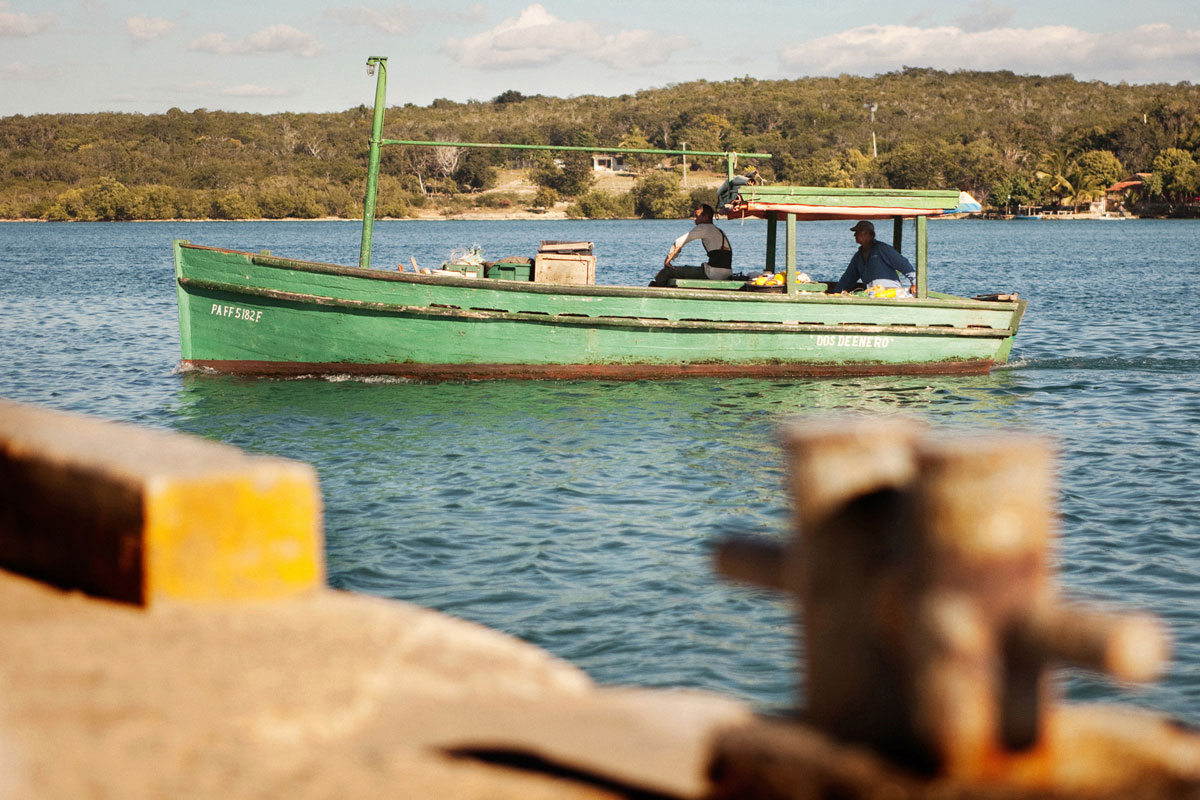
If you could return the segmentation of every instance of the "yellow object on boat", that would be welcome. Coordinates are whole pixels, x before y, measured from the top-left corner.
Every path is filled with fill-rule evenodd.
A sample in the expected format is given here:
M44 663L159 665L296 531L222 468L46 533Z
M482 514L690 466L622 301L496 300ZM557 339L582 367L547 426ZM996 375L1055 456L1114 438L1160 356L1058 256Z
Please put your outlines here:
M753 279L752 284L759 286L765 286L784 285L786 277L784 273L776 273L774 274L766 274L760 275Z

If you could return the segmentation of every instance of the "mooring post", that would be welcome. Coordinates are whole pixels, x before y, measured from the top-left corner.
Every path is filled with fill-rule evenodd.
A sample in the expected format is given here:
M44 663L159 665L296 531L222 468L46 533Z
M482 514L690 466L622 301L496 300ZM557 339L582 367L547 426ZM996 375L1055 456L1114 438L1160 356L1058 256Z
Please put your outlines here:
M1040 708L1046 702L1043 662L1028 657L1012 634L1032 610L1056 602L1047 575L1053 499L1052 453L1044 439L1016 436L959 436L922 442L917 453L919 478L911 488L913 514L903 561L902 611L887 635L905 649L906 687L912 710L911 723L926 763L957 775L984 775L992 762L1007 752L1026 750L1039 742Z
M717 569L730 577L790 593L800 601L806 665L803 678L804 718L817 728L843 740L875 744L885 751L895 749L888 743L905 739L905 730L895 728L905 717L899 682L901 654L880 641L876 622L882 587L889 587L896 539L907 524L902 489L913 482L916 469L914 442L922 428L911 420L885 419L866 424L842 420L807 425L784 438L790 460L796 537L783 546L738 539L723 543L717 552Z
M730 541L718 548L717 567L731 577L786 591L800 600L805 660L802 720L835 741L863 745L913 773L989 781L1017 774L1057 775L1063 743L1051 747L1046 725L1053 705L1047 677L1050 664L1063 662L1100 670L1126 681L1155 678L1167 658L1167 637L1159 624L1147 616L1101 612L1063 603L1052 580L1054 461L1050 442L1037 436L937 434L909 418L839 420L796 425L785 432L784 443L790 461L797 536L784 545Z

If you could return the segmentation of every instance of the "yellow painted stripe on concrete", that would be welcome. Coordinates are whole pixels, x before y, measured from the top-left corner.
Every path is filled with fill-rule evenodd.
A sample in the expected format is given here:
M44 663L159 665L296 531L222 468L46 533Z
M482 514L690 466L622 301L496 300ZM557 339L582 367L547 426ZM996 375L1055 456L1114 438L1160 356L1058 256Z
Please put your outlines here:
M289 461L261 465L252 473L237 471L204 479L152 481L145 496L147 588L150 596L188 600L225 599L285 596L323 582L318 522L320 514L319 496L310 477L294 469Z
M165 599L198 602L272 599L293 596L324 584L320 491L315 470L304 462L248 454L234 447L182 434L120 424L0 400L0 567L101 596L143 604Z

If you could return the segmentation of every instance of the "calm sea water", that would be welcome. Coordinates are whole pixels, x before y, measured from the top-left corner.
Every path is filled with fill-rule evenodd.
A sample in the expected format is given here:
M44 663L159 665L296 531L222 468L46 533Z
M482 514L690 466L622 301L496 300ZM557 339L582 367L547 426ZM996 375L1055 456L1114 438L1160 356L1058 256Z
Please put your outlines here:
M729 532L789 536L777 425L788 418L847 412L917 415L938 426L1047 432L1060 447L1058 566L1067 593L1154 611L1169 623L1176 657L1164 682L1134 692L1076 673L1064 684L1071 697L1113 699L1167 711L1200 725L1200 538L1195 509L1200 492L1200 290L1196 272L1200 223L1167 221L1009 222L939 221L931 223L931 287L959 294L1015 290L1032 301L1010 366L978 378L903 377L821 381L719 380L623 383L584 382L424 384L395 381L256 380L178 373L179 345L170 246L172 238L346 264L356 262L359 225L348 222L50 224L0 223L0 396L198 435L315 464L325 497L329 581L336 587L415 602L510 632L574 662L602 682L701 687L737 695L768 709L792 705L797 648L791 606L770 594L724 583L711 572L710 545ZM453 248L480 245L488 258L532 254L541 238L595 240L600 282L636 285L647 281L686 222L395 222L377 225L375 266L440 264ZM817 278L836 278L854 248L844 222L803 225L801 267ZM763 223L725 223L740 268L754 269L762 255Z

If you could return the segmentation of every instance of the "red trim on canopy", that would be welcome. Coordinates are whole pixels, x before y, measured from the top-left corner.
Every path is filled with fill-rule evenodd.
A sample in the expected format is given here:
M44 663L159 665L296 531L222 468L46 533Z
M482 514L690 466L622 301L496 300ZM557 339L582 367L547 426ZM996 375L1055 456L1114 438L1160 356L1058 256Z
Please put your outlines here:
M794 213L799 220L886 219L896 217L912 218L919 216L932 216L946 213L946 209L925 209L890 207L858 206L852 207L813 205L794 203L776 203L735 201L727 210L727 218L755 217L764 218L768 212L774 211L781 215Z

